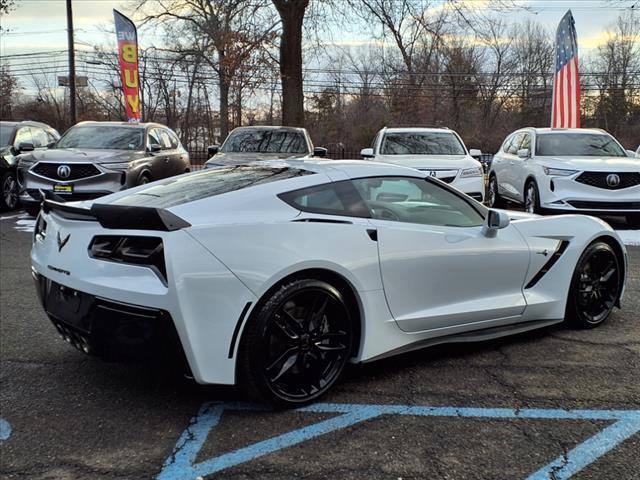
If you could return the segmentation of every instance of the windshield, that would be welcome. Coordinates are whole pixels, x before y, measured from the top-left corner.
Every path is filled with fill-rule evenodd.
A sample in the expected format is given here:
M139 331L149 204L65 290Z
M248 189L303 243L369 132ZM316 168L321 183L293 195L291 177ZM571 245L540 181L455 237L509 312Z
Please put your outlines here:
M308 153L306 141L304 135L299 132L287 130L256 130L252 129L232 132L227 139L221 149L222 152L229 153L238 153L242 152L255 153L297 153L304 154Z
M387 133L384 137L381 149L381 154L386 155L466 155L465 149L457 137L453 133L430 132L419 133L413 132L405 133Z
M2 147L10 145L11 141L12 134L14 129L14 125L6 124L0 124L0 147Z
M143 135L144 130L141 128L106 126L80 126L78 127L73 127L64 134L55 147L58 148L108 149L127 150L142 150L144 143Z
M565 133L559 133L555 134L545 134L537 136L536 145L536 156L611 156L622 157L627 156L625 152L611 136L604 134L576 133L567 134Z

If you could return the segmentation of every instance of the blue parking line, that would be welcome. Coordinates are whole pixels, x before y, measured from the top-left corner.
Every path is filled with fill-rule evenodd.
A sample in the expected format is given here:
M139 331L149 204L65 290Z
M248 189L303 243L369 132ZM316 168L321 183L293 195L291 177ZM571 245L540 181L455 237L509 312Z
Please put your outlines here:
M434 417L506 419L598 420L615 422L581 443L565 455L557 458L531 475L525 480L566 480L628 438L640 431L640 410L582 410L440 407L393 405L371 405L320 403L297 409L298 412L324 413L336 413L335 417L258 442L251 445L198 462L196 458L205 442L210 431L217 426L224 410L267 411L264 407L242 403L221 403L212 402L204 404L180 437L171 455L167 458L157 480L173 480L192 479L199 476L204 477L245 462L253 460L325 434L385 415L404 415Z
M10 424L5 420L1 418L0 419L0 445L1 445L8 440L11 435L12 430Z

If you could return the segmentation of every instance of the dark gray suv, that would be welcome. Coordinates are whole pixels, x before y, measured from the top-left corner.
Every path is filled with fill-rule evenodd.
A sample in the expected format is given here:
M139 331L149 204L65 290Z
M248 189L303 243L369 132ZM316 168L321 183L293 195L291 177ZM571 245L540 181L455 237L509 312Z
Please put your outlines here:
M0 211L13 210L18 206L19 188L17 180L17 166L20 154L37 150L44 150L56 143L60 136L56 130L45 124L28 120L26 121L0 121Z
M40 190L51 191L68 201L91 199L131 187L191 171L191 166L188 154L173 131L164 125L154 123L136 124L121 122L81 122L68 130L52 148L42 152L34 151L19 158L18 177L22 192L20 198L28 213L35 216L38 212L41 200Z

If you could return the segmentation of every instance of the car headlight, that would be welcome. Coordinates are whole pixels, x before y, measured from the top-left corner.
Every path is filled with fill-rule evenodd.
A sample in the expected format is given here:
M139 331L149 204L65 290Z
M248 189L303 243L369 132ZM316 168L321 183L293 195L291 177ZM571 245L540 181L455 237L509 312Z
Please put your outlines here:
M100 165L105 168L113 170L126 170L130 167L130 162L121 162L117 163L101 163Z
M23 159L21 158L18 163L18 167L21 168L29 168L33 166L36 162L33 160L29 160Z
M553 176L569 176L579 172L576 170L560 169L547 167L543 167L543 169L546 175Z
M472 167L474 168L463 169L461 173L460 178L479 177L483 176L483 171L481 167Z

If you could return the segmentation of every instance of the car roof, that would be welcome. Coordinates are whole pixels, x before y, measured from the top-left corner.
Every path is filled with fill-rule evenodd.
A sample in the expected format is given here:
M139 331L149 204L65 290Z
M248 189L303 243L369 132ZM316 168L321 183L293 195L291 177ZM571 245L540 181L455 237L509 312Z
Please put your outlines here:
M36 126L49 129L50 129L54 128L44 123L30 120L24 120L22 121L0 121L0 124L14 126L22 125L29 126Z
M409 133L414 132L418 133L422 132L437 133L453 133L453 131L445 127L388 127L382 130L388 133Z
M107 126L112 126L138 128L157 127L166 128L170 128L165 125L160 124L152 122L146 123L134 123L122 121L83 121L74 125L73 127L82 126L90 126L94 125Z
M299 127L283 126L263 125L256 125L252 126L245 126L237 127L232 131L249 130L280 130L298 132L304 132L306 129Z
M574 134L581 133L594 134L609 135L609 133L602 129L596 128L561 128L539 127L526 127L517 131L522 131L531 130L535 131L537 135L552 134Z

